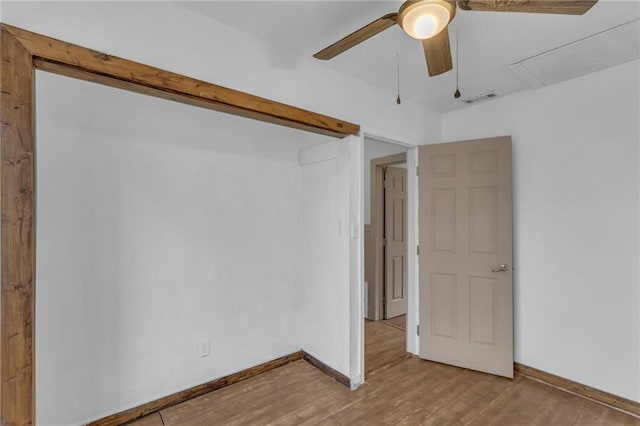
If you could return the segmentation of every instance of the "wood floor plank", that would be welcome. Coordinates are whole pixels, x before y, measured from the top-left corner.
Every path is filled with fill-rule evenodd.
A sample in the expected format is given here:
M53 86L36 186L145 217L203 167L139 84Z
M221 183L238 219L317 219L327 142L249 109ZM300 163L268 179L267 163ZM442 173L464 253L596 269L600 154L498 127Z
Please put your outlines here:
M352 392L305 361L298 361L162 411L165 426L245 425L474 425L603 425L640 426L640 420L521 376L512 380L411 357L404 358L404 331L382 324L368 323L365 328L368 347L376 351L367 354L372 374L359 389ZM160 426L154 424L137 426Z
M637 418L632 417L623 413L593 402L585 401L583 410L581 412L573 425L576 426L625 426L632 425L634 426L640 424Z
M396 423L399 425L405 426L414 425L425 425L429 423L434 415L425 409L420 407L409 415L403 418Z
M514 385L512 380L480 374L482 376L472 379L468 386L459 394L445 405L435 412L435 414L426 420L423 424L428 425L440 425L463 424L467 423L480 413L479 407L489 407L494 401L498 400L500 396Z
M580 414L584 407L586 400L582 398L557 389L553 389L539 407L527 421L527 425L537 426L556 425L554 424L570 425L574 423Z
M531 417L546 398L553 388L551 387L528 379L518 378L515 385L497 398L481 415L468 422L469 425L520 425L525 424L526 420Z
M380 321L387 325L389 325L400 329L406 331L406 324L407 320L406 315L407 314L385 320Z
M409 415L419 407L415 398L410 397L420 383L430 379L425 371L414 370L418 373L410 376L393 374L393 369L387 369L372 377L369 384L370 393L356 403L336 412L333 416L329 417L326 424L347 424L352 425L371 424L372 418L384 425L384 418L391 422ZM409 359L401 362L398 366L404 369L411 369L421 361L415 359ZM432 377L431 382L436 382L440 378ZM413 365L404 366L408 363Z
M163 426L163 422L160 413L154 413L149 415L148 415L128 424L128 426Z
M365 376L367 377L377 371L388 366L401 359L412 356L406 352L406 332L379 321L365 321Z

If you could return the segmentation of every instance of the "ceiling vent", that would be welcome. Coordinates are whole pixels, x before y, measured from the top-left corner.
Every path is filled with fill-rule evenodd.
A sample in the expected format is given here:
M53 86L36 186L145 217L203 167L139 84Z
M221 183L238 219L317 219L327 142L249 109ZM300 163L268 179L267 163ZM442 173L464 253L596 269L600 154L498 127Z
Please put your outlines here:
M479 96L468 98L461 100L462 103L467 104L473 104L483 102L489 100L498 96L496 92L491 92L487 93Z
M539 88L619 65L640 58L640 19L637 18L628 22L523 60L510 66L511 70L532 87Z

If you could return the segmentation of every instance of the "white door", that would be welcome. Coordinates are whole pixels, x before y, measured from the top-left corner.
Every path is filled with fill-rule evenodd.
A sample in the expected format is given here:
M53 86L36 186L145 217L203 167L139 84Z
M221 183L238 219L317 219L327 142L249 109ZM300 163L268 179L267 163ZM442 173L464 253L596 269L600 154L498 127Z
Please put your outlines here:
M420 253L419 257L420 283L420 356L426 359L513 378L513 285L512 262L512 161L510 136L477 140L423 146L419 147L419 229Z
M407 274L407 208L407 168L387 166L385 170L384 183L384 222L385 276L385 318L387 319L407 314L407 287L408 283Z

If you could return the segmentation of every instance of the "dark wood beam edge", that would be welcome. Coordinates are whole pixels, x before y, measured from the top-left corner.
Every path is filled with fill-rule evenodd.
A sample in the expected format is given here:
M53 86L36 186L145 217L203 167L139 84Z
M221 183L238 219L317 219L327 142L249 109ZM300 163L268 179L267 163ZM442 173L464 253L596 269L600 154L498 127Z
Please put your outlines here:
M200 396L269 371L299 360L303 359L303 352L299 351L276 359L200 385L181 391L147 403L88 423L89 426L112 426L121 425L130 422L147 415Z
M0 267L1 273L0 308L0 424L5 425L24 425L33 424L34 402L34 337L35 291L36 222L35 135L35 75L30 52L14 37L1 28L0 103L1 128L0 137L1 176L0 180L1 192Z
M64 75L100 83L111 78L111 86L115 86L115 81L121 81L123 85L128 85L127 90L133 90L132 85L140 86L135 92L158 96L161 91L169 94L161 97L193 105L202 106L219 111L317 133L340 137L358 134L361 129L358 125L327 116L196 79L106 54L4 24L0 25L20 42L38 62L40 68L52 72L66 70ZM51 64L48 68L45 63Z
M34 58L34 65L36 69L107 86L189 105L235 115L260 121L333 137L344 138L344 134L291 121L278 117L258 113L232 106L204 100L198 97L184 94L169 90L162 90L96 73L88 72L77 68L38 58Z
M326 375L334 379L339 383L351 389L351 380L345 375L334 369L316 358L307 352L303 351L303 359L312 365L317 368Z
M592 387L524 365L519 363L514 363L514 368L517 374L543 383L578 396L588 399L606 406L612 408L625 412L636 417L640 418L640 403L596 389Z

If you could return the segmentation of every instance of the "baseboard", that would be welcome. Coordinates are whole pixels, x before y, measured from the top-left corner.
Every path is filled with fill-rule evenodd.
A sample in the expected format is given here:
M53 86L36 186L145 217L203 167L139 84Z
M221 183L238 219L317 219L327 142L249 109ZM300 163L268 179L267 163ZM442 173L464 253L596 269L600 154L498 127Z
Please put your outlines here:
M308 353L303 351L303 359L320 370L321 371L328 376L331 377L343 385L351 389L351 380L347 376L332 368L327 365Z
M521 375L544 383L555 387L559 389L588 399L612 408L623 411L636 417L640 417L640 403L617 396L565 378L558 376L518 363L514 363L515 372Z
M88 426L112 426L121 425L158 411L205 394L266 372L298 360L303 359L303 352L299 351L276 359L206 383L175 393L159 399L88 423Z
M302 359L303 359L331 378L335 379L335 381L351 389L351 380L346 376L337 370L335 370L317 358L307 352L302 351Z

